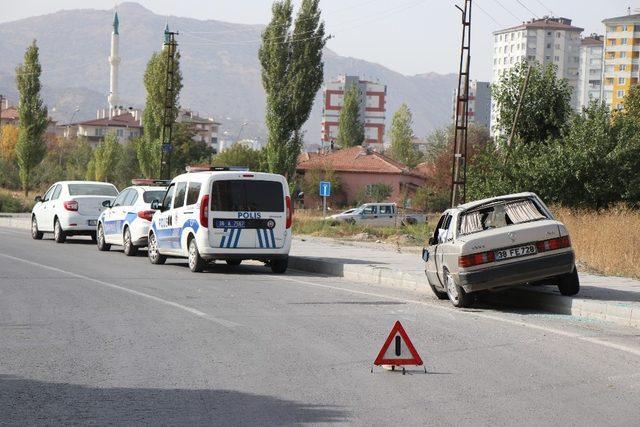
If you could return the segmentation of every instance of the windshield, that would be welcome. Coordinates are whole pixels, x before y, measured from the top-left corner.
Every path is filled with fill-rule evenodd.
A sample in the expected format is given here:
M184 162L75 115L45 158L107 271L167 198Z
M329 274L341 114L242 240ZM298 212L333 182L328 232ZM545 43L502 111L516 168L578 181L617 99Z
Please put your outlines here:
M275 181L222 180L213 182L211 196L211 210L232 212L243 211L280 212L284 212L284 195L282 183Z
M113 185L107 184L94 184L84 183L82 184L68 184L69 194L72 196L114 196L114 197L118 195L118 191Z
M520 199L522 200L504 201L469 212L462 214L460 220L460 234L469 234L491 229L500 228L510 225L546 219L547 217L537 205L530 199Z
M165 192L166 191L160 190L155 190L151 191L145 191L143 194L143 199L145 203L152 203L154 200L161 201L164 196Z

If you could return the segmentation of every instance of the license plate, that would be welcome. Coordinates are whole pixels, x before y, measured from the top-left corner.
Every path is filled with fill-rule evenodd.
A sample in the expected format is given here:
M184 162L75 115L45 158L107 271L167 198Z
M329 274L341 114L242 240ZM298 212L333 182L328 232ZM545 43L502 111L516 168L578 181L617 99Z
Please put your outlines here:
M223 219L216 219L214 222L214 227L217 228L227 228L242 229L246 228L246 222L245 220Z
M532 244L523 246L510 248L502 250L498 250L494 252L495 258L496 262L497 261L524 256L537 254L537 249L535 245Z
M97 224L97 220L88 220L88 225L91 226L96 226Z

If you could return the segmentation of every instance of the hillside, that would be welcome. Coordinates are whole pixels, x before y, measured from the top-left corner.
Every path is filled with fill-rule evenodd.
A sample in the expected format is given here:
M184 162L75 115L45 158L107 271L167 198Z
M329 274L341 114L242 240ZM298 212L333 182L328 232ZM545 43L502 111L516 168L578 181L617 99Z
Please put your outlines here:
M16 100L14 71L31 39L38 39L43 67L44 96L53 116L62 122L69 121L76 105L81 107L76 119L94 118L96 108L105 106L109 83L108 58L113 10L76 9L0 24L0 88L0 92ZM235 137L240 122L249 121L242 136L265 136L263 120L264 98L257 55L262 26L234 24L211 20L169 17L171 30L178 30L184 80L181 104L223 122L223 128ZM325 80L346 72L380 80L388 85L387 121L402 102L407 102L413 111L416 135L424 136L433 128L449 124L452 94L456 82L455 76L430 73L414 76L405 76L381 65L354 58L342 57L327 49L325 56ZM146 63L151 53L161 48L166 17L157 15L136 3L123 3L118 8L120 19L120 53L122 60L120 68L120 95L125 105L143 106L145 95L142 79ZM307 127L307 143L320 141L321 104L317 101Z

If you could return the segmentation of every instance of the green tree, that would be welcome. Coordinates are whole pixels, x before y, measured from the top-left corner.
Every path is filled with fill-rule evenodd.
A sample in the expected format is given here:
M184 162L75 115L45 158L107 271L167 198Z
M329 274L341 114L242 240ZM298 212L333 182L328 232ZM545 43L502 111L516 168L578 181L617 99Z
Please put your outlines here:
M85 178L88 164L93 157L93 151L85 139L81 138L74 139L60 138L53 141L49 144L46 156L39 167L34 172L33 183L40 187L46 186L53 182L63 180L81 180Z
M209 163L211 159L212 151L204 141L194 141L195 131L190 123L178 123L174 131L173 138L174 149L171 163L173 174L176 175L184 172L186 166L192 164Z
M341 197L343 189L343 184L340 176L336 174L335 169L328 163L323 163L305 172L302 182L301 189L304 193L305 206L312 206L314 202L318 204L321 200L319 193L319 186L321 181L327 181L331 183L331 187L332 199L335 200Z
M41 87L40 78L42 70L39 60L39 50L34 39L24 54L24 62L16 68L16 79L19 96L19 134L15 149L16 160L20 170L19 174L25 196L28 196L31 175L33 170L44 158L46 151L44 136L47 126L47 109L43 104L40 94Z
M393 192L393 188L389 185L384 183L377 183L364 186L359 190L356 197L359 204L362 203L377 203L387 201L391 196Z
M88 168L87 179L92 179L99 181L111 182L116 180L116 167L122 156L122 147L118 141L116 135L112 133L108 133L105 137L104 140L99 143L94 151L92 159ZM90 177L90 172L93 171L93 178Z
M148 178L157 177L160 170L161 147L162 143L161 138L164 116L165 90L169 50L167 46L160 52L154 52L148 62L143 79L146 92L146 100L143 118L144 135L136 141L137 155L141 172ZM179 111L179 95L182 88L182 73L180 67L180 53L176 51L173 78L173 98L170 102L172 106L170 121L174 124Z
M232 166L247 167L252 171L264 171L268 170L266 151L265 149L259 150L255 150L241 143L236 143L228 149L218 154L214 157L213 164L215 166Z
M337 143L343 148L361 145L364 141L364 125L360 119L360 111L358 89L356 85L352 85L344 90L343 105L341 110L339 119Z
M315 96L323 81L323 71L322 52L327 40L319 8L319 0L303 0L294 23L292 17L293 9L291 0L276 0L272 6L272 19L262 34L262 44L258 54L261 65L262 82L266 93L266 111L265 116L268 133L266 152L270 171L290 177L294 176L297 159L303 144L303 133L300 129L308 119Z
M119 188L124 188L131 185L131 180L140 177L141 173L139 163L137 159L137 140L130 140L122 144L122 152L115 166L114 181L111 182Z
M391 157L396 160L412 168L416 166L420 161L422 157L420 153L415 148L413 141L414 136L412 128L412 113L407 105L404 102L393 115L391 126Z
M557 79L556 74L556 66L552 64L544 66L534 62L531 66L529 82L524 97L513 140L526 144L543 141L559 137L572 114L571 104L571 88L566 79ZM523 60L501 76L500 80L492 87L492 97L498 109L498 118L497 127L500 133L506 137L511 133L516 114L517 107L526 76L529 63Z

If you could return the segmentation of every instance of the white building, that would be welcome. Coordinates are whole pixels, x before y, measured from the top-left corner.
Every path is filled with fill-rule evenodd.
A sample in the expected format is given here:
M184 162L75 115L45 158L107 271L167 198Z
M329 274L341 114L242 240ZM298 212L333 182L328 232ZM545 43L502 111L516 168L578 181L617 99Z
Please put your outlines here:
M580 50L580 63L578 93L579 108L586 108L592 100L600 100L602 95L603 63L603 36L593 34L583 39L582 38Z
M198 116L198 114L190 110L184 109L180 109L176 122L181 123L187 123L191 125L191 127L195 134L193 138L194 141L199 141L206 142L208 146L214 154L221 152L221 148L218 134L219 132L220 123L215 121L213 118L205 118Z
M491 114L491 86L489 82L484 82L472 80L469 85L469 91L468 110L467 115L469 124L475 124L484 126L488 129L490 128ZM455 119L456 111L457 90L454 91L452 118Z
M582 28L571 25L571 20L566 18L545 17L526 22L518 26L494 32L493 49L493 66L492 83L498 82L502 74L509 70L522 60L536 61L543 65L554 64L557 68L557 77L566 79L573 90L571 102L574 109L579 111L578 92L578 83L580 60L580 49ZM495 108L492 112L491 124L492 130L497 121Z
M328 146L337 139L340 113L342 108L345 89L354 86L358 87L360 110L359 116L364 125L365 137L364 142L382 150L385 127L386 101L386 85L376 82L361 80L356 76L341 75L335 80L325 84L323 92L324 97L321 138L324 146Z

